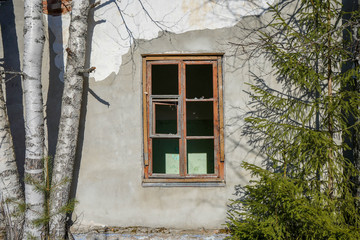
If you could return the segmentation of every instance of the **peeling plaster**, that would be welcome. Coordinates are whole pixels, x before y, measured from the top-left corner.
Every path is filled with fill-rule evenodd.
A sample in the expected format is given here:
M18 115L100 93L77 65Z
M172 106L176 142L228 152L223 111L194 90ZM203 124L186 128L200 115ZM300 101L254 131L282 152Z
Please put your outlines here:
M107 0L94 9L94 19L90 22L89 33L91 40L89 46L91 50L90 59L90 66L95 66L97 70L89 75L97 81L101 81L105 79L113 73L118 71L122 63L122 56L129 52L130 47L134 45L134 39L140 39L149 40L158 37L159 32L166 31L172 32L178 34L193 30L214 29L234 26L243 16L259 14L274 0L176 0L169 1L167 0L129 0L125 1L115 0ZM66 63L66 48L69 36L70 14L67 13L57 16L48 15L45 22L55 37L52 47L56 55L55 60L55 65L60 71L59 77L63 80L64 70ZM198 49L199 45L204 46L204 50L207 43L199 39L187 43L190 47L187 49ZM62 32L57 30L62 27Z
M96 72L89 75L97 81L106 79L113 72L117 72L121 65L122 61L122 56L128 52L131 45L134 44L133 39L142 39L149 40L157 37L159 32L163 30L169 31L175 33L181 33L193 30L214 29L233 26L238 22L240 18L248 15L259 14L267 7L267 2L273 2L273 0L256 0L252 1L246 0L200 0L196 1L190 0L154 0L150 1L144 0L142 2L147 12L144 11L138 0L118 1L120 0L109 0L95 9L94 16L94 26L91 47L91 54L90 65L96 67ZM201 40L190 44L202 44ZM158 23L158 27L149 17L149 16ZM129 35L130 28L132 36Z

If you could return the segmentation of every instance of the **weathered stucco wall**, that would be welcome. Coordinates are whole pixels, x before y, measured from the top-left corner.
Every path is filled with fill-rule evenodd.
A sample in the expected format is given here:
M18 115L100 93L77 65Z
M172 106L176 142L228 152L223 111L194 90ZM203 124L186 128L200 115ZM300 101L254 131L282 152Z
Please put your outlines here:
M159 32L164 30L175 33L183 33L188 31L206 29L216 29L235 25L239 18L248 15L261 13L273 0L224 0L219 1L199 0L195 1L191 0L173 0L170 2L167 0L157 0L155 1L105 1L98 6L93 13L92 27L92 46L90 60L91 64L97 66L101 70L91 74L95 81L101 81L112 73L116 73L122 62L122 55L127 53L131 44L134 44L134 38L150 40L157 37ZM108 62L101 61L106 54Z
M243 160L252 162L256 160L256 152L250 152L251 148L247 143L247 139L241 135L241 127L243 123L243 115L248 109L248 97L245 91L249 89L245 82L251 81L250 72L257 73L263 73L268 70L263 60L259 58L244 64L239 55L234 55L236 48L228 43L235 42L246 33L239 25L233 27L214 30L200 30L177 34L168 33L156 39L140 41L137 48L123 57L123 64L117 73L100 82L90 79L89 87L98 97L88 96L83 147L76 196L80 203L75 210L79 218L77 222L86 225L100 224L114 226L143 226L191 229L198 228L222 228L226 220L226 213L228 201L233 196L235 184L245 184L249 179L249 175L241 169L240 165ZM142 187L143 164L142 98L142 77L141 54L147 53L225 53L223 60L224 96L226 187ZM257 18L248 17L241 22L249 26L256 26Z
M189 11L186 24L177 33L165 32L158 37L157 28L150 34L143 37L131 52L126 45L119 51L120 41L112 41L112 37L122 38L118 32L108 35L117 28L112 24L115 20L109 9L118 11L113 4L111 9L108 4L100 11L94 13L94 21L90 21L88 64L97 67L97 74L91 75L85 87L84 103L76 168L73 194L78 201L73 219L75 220L75 229L86 229L95 226L143 226L153 228L160 227L186 229L222 229L226 220L227 205L235 192L234 186L238 184L246 184L251 176L240 167L242 161L254 162L261 158L247 143L248 139L241 134L245 114L248 110L249 99L246 92L250 88L244 83L253 81L251 74L263 74L269 72L269 66L261 57L245 61L241 49L231 43L241 42L251 30L258 26L260 17L243 17L236 26L233 22L215 26L211 29L201 21L201 14L206 14L206 22L214 17L197 5L192 13L189 9L192 1L183 1L187 9L175 13L178 16ZM142 86L142 63L141 54L190 53L224 53L223 67L225 139L225 187L142 187L143 165ZM61 77L61 50L54 48L53 44L58 43L65 34L59 36L52 32L57 29L47 25L49 42L45 45L43 74L47 121L49 154L53 154L55 149L62 86ZM18 45L21 53L22 45L22 21L17 19ZM67 24L67 15L46 21L59 24L59 18L62 27ZM20 1L16 1L15 12L22 17L23 10ZM108 30L101 30L100 24L108 24ZM262 15L260 20L265 20L270 16ZM0 55L3 50L0 44ZM107 35L105 40L104 31Z

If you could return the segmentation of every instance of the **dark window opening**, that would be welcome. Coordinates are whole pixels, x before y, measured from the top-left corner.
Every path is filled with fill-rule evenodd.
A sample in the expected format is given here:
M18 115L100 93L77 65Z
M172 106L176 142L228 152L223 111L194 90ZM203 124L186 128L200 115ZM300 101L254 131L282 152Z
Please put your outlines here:
M152 65L152 94L155 95L178 95L178 65Z
M177 134L177 111L178 113L177 105L176 103L155 103L155 134Z
M172 174L179 174L179 140L177 139L158 139L156 138L152 140L153 156L153 173Z
M214 139L197 139L195 140L187 140L187 174L214 174Z
M213 96L213 82L212 74L213 76L212 67L214 67L210 64L207 64L203 65L187 65L186 68L186 98L194 98L199 99L212 98Z
M186 102L186 116L187 136L214 136L214 129L213 108L213 101L209 102Z

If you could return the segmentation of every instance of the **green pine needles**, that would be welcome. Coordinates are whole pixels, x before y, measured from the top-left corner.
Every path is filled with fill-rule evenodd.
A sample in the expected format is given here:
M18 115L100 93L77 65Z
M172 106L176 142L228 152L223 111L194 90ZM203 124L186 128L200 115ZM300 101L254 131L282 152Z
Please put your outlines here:
M53 170L52 165L53 167L52 157L48 156L43 158L44 174L44 182L39 182L27 176L24 180L26 182L32 182L36 187L38 192L43 192L45 197L44 202L44 213L39 215L37 219L33 223L34 225L39 226L43 226L43 230L42 239L46 240L49 239L53 239L54 237L50 235L49 230L50 228L49 223L52 216L50 213L50 194L53 189L58 186L64 184L70 180L66 179L54 186L51 185L52 176ZM77 202L75 199L71 199L63 208L59 209L55 214L62 213L71 214L74 210L75 206ZM26 204L21 204L24 206L19 205L19 211L25 212ZM27 236L28 239L37 239L32 236Z
M358 60L359 52L358 32L359 18L358 11L345 12L341 2L334 0L301 0L289 16L284 10L289 2L285 1L270 9L274 15L274 21L268 26L269 32L259 32L261 49L276 71L275 75L282 89L272 89L261 79L255 79L255 84L250 85L253 111L248 114L244 133L250 137L250 141L267 157L262 167L244 162L243 167L251 172L254 179L249 185L242 187L238 185L236 195L239 197L230 204L228 227L231 231L231 239L360 239L360 222L358 182L359 176L359 132L360 102L359 86L360 77Z

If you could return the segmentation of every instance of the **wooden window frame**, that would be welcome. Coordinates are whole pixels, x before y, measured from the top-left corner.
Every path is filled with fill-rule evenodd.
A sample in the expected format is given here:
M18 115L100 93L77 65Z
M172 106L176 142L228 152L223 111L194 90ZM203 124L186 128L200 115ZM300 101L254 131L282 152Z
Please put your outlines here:
M222 65L223 54L203 54L199 55L193 54L176 55L142 54L143 104L144 155L143 168L144 172L142 184L144 186L201 186L199 187L225 186L224 159L224 142L223 105ZM179 151L180 171L180 175L162 174L152 173L152 158L151 139L156 137L167 138L179 138L180 142ZM214 174L186 174L186 140L190 139L214 139ZM197 136L199 137L186 136L186 128L181 129L181 126L185 126L186 118L186 102L193 101L200 102L213 101L214 136ZM213 97L205 99L187 99L185 94L186 74L185 66L192 64L207 64L212 65L213 71ZM179 95L151 95L151 65L178 64L179 91ZM156 134L154 131L154 118L153 114L156 104L161 104L171 102L178 103L177 108L178 119L177 126L177 134Z

